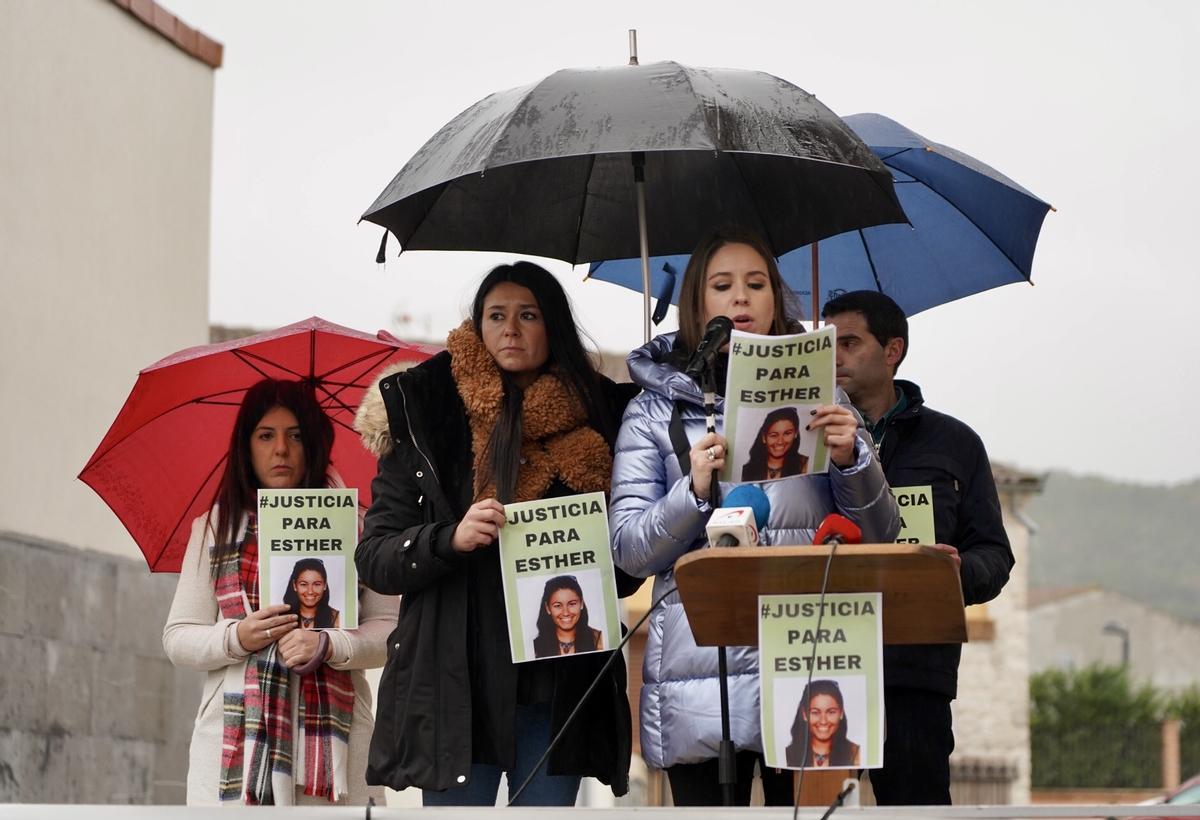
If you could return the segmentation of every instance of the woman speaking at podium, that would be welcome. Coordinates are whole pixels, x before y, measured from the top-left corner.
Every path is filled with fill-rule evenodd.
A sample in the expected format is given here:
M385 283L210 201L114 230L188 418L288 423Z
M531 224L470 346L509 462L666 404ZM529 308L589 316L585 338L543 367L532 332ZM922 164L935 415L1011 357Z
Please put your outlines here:
M739 228L722 228L702 240L691 257L684 276L679 304L679 333L660 336L628 356L630 375L644 390L627 408L616 446L610 519L616 565L633 576L655 576L654 598L674 587L673 568L678 558L705 545L705 524L712 510L708 502L713 471L724 466L728 448L721 431L724 398L717 398L717 433L707 433L701 389L684 371L710 319L727 315L737 330L769 336L800 332L797 304L783 283L773 256L759 236ZM717 758L721 735L717 649L697 646L678 595L671 595L651 617L645 656L640 710L642 755L650 766L667 770L675 805L720 805ZM822 405L806 426L824 437L833 463L828 473L798 476L761 484L771 503L770 522L757 522L767 542L780 545L809 544L824 515L836 511L858 523L867 541L892 541L899 525L898 513L869 440L844 393L838 390L838 404ZM768 772L763 764L759 719L757 651L741 646L728 651L731 732L737 755L737 800L747 806L754 765L759 764L769 805L792 805L791 773ZM717 358L715 384L723 392L728 364L727 353ZM688 447L677 453L674 441L685 441Z

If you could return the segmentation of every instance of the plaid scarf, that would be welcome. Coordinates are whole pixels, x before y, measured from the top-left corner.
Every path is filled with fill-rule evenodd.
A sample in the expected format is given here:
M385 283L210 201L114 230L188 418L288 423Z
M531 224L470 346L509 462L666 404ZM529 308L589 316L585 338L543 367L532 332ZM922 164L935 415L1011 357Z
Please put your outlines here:
M232 664L225 672L223 724L219 801L244 800L246 804L292 805L295 785L303 785L305 795L327 797L332 803L348 792L347 770L348 740L354 704L354 691L350 673L321 664L312 673L301 677L296 725L301 726L302 742L295 745L289 692L290 674L278 655L275 642L251 654L244 664ZM259 608L257 528L252 515L238 552L220 564L214 589L222 617L240 620Z

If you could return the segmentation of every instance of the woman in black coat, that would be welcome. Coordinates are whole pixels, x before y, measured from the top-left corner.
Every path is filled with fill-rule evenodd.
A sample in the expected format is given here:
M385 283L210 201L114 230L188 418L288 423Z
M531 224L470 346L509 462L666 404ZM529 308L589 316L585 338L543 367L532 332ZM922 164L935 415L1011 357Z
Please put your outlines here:
M470 319L450 334L446 351L405 372L385 375L374 400L365 399L355 426L381 460L355 561L362 579L373 590L402 595L399 623L389 640L367 773L368 783L423 788L425 805L493 805L501 772L509 773L510 795L520 785L607 659L607 652L519 665L511 663L496 539L503 517L503 503L609 490L612 444L625 404L636 388L616 385L595 372L581 345L564 292L551 274L530 262L492 269L477 291ZM573 805L581 776L597 777L619 795L627 792L632 729L624 663L618 659L521 799L523 805ZM618 572L618 594L631 595L641 581Z

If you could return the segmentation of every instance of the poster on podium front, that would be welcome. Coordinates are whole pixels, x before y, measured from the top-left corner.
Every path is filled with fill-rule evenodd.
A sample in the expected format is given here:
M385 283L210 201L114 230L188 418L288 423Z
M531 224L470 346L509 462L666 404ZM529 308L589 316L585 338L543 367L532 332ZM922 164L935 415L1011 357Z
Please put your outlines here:
M881 593L827 593L822 604L820 594L759 596L760 712L764 753L768 766L792 769L844 769L879 768L882 764L884 729Z

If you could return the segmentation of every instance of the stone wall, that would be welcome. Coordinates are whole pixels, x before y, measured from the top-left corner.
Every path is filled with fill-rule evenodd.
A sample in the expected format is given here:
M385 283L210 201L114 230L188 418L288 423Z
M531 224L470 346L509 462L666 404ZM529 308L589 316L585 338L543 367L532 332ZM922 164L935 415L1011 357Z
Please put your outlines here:
M178 576L148 573L145 563L3 532L0 541L0 660L0 801L30 803L180 803L184 802L188 744L202 684L201 672L175 669L162 652L161 635Z
M969 641L963 648L959 672L958 698L953 704L956 749L951 761L956 797L971 802L1028 804L1030 797L1030 764L1028 662L1029 619L1027 606L1030 535L1029 521L1019 512L1028 499L1028 490L1007 487L1001 472L996 471L1005 524L1016 562L1006 586L998 597L986 605L986 616L993 626L991 639ZM996 800L1001 779L1009 779L1007 799ZM987 799L977 793L986 784ZM973 772L989 773L976 778Z

